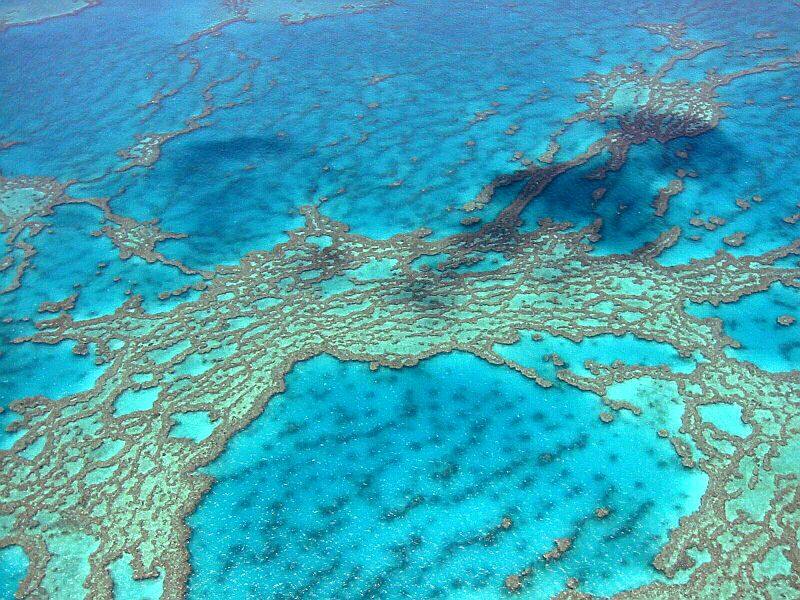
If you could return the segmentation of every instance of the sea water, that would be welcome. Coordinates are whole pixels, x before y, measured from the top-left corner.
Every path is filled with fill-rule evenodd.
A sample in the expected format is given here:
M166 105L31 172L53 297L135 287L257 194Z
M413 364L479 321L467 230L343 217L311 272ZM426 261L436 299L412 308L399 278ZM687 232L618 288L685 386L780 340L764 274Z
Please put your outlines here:
M0 137L23 142L0 151L0 170L5 177L38 176L77 181L68 191L78 198L107 197L114 211L141 220L157 218L165 229L188 235L159 244L159 250L200 270L235 263L249 250L271 248L302 222L297 208L312 202L359 233L380 238L429 226L435 238L470 230L458 208L496 176L519 168L514 152L535 158L548 148L548 135L583 106L574 97L587 88L575 78L638 60L651 69L667 57L650 49L662 42L630 23L683 19L693 39L724 39L728 46L676 67L672 77L701 78L707 66L748 67L758 31L774 32L764 59L800 44L796 9L791 3L597 2L400 2L378 11L287 26L272 18L237 24L184 46L189 36L227 17L221 2L142 3L118 0L66 17L0 32ZM682 467L669 443L626 411L602 425L600 398L560 383L546 390L517 374L466 355L450 353L401 370L378 369L322 356L297 365L287 377L287 387L206 471L219 479L190 518L190 597L368 594L379 589L390 595L476 597L499 590L505 577L532 565L535 596L548 597L572 575L591 593L609 594L657 579L650 563L681 516L696 510L704 477ZM598 184L587 178L599 160L559 178L520 215L525 230L547 217L581 226L603 217L596 254L628 253L675 224L683 227L678 243L658 258L664 264L680 264L724 250L740 257L791 243L797 231L785 218L797 212L799 113L789 98L800 83L796 68L742 80L720 91L727 117L718 128L696 139L634 147L623 170L609 173L601 201L592 199ZM159 300L157 294L197 280L173 268L135 258L123 261L108 239L90 234L104 223L95 207L58 206L35 241L37 252L19 290L1 298L0 398L3 406L24 396L62 397L91 387L104 370L63 343L53 346L15 343L34 332L38 306L80 292L72 313L76 320L110 314L135 292L149 311L167 310L181 299ZM797 291L778 285L733 304L688 306L690 314L721 319L725 332L740 343L726 352L775 373L798 367L797 330L777 324L778 317L797 310ZM665 364L686 373L695 363L646 340L598 338L575 343L561 339L497 350L540 368L542 353L558 351L577 372L586 358L606 363L635 356L634 364ZM202 90L215 80L236 76L216 90L216 102L242 102L213 116L213 124L169 141L152 167L125 170L117 151L133 144L135 134L175 130L203 108ZM2 597L10 596L28 566L23 552L15 545L0 552ZM574 157L610 126L583 122L565 134L559 159ZM661 219L654 216L650 202L679 169L694 172ZM112 568L119 598L159 595L158 584L136 588L125 556ZM202 438L214 425L200 416L177 425L170 435ZM551 564L540 559L558 537L575 537L573 548ZM490 221L517 188L502 191L480 215ZM155 92L179 88L157 111L145 108ZM261 62L248 93L242 93L250 58ZM711 231L688 221L712 216L725 220ZM1 432L2 448L9 448L21 432ZM194 79L184 50L203 64ZM738 231L746 236L741 248L723 240ZM593 515L600 505L612 509L604 520ZM756 196L746 212L735 201ZM5 411L2 425L14 422L14 411ZM739 416L716 415L727 423Z
M597 396L561 385L546 390L516 373L457 352L433 358L412 369L371 371L366 364L340 362L326 355L299 364L287 378L287 391L271 400L263 414L234 440L208 471L218 480L189 522L192 528L190 598L204 598L218 594L230 597L484 597L498 593L506 577L532 565L532 597L548 598L563 588L567 577L577 577L586 591L604 595L651 581L658 574L649 563L681 516L695 510L705 486L704 475L683 468L669 443L633 416L624 416L605 426L597 417L604 407ZM573 546L561 559L548 563L541 558L561 537L574 538ZM610 509L609 517L598 519L596 508ZM501 524L505 516L512 524L505 530Z

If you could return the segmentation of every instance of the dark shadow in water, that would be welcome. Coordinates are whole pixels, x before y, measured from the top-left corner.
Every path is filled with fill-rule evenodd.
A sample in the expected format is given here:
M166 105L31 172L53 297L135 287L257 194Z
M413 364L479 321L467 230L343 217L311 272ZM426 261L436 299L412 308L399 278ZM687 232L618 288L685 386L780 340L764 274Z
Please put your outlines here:
M209 140L190 143L183 146L181 159L199 161L203 163L237 161L247 162L287 153L294 147L289 138L276 135L266 135L260 136L250 135L218 140Z
M535 220L545 215L556 221L570 221L577 227L587 225L598 218L602 218L601 240L596 245L603 254L616 253L626 254L645 243L653 240L672 225L679 224L686 233L689 224L664 217L657 216L653 204L658 192L653 189L653 181L665 182L677 178L676 170L680 167L691 173L695 164L715 164L715 176L735 173L743 154L738 143L718 128L696 137L678 139L660 147L662 151L650 154L651 160L643 161L643 153L637 152L637 146L630 148L634 159L629 158L619 171L609 171L604 179L590 180L585 177L599 164L596 159L588 164L563 174L558 178L525 208L521 216L528 230L536 228ZM691 147L688 160L680 160L671 155L674 148L684 146ZM669 200L670 210L674 210L683 200L680 192ZM606 188L605 196L595 201L591 195L592 189ZM700 182L704 175L713 173L698 172ZM624 209L619 209L618 203L624 203ZM686 183L693 180L687 177Z

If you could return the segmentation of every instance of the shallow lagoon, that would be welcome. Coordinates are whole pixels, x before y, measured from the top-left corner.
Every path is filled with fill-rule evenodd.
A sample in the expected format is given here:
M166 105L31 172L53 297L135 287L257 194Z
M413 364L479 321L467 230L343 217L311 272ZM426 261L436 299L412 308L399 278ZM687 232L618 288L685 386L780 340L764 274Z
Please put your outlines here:
M670 445L641 419L623 414L607 425L597 418L605 408L597 396L563 386L544 389L516 373L461 353L434 357L412 369L371 371L365 363L343 363L324 355L297 365L287 379L287 392L271 400L263 415L232 441L224 453L208 470L218 481L192 517L190 598L202 598L219 593L232 597L481 597L499 592L506 577L531 565L529 598L547 598L563 588L568 577L577 577L585 591L606 595L650 581L657 575L650 562L680 517L696 509L706 484L702 474L683 468ZM548 562L541 558L561 537L574 538L573 546L559 559ZM607 518L596 518L596 508L610 508Z

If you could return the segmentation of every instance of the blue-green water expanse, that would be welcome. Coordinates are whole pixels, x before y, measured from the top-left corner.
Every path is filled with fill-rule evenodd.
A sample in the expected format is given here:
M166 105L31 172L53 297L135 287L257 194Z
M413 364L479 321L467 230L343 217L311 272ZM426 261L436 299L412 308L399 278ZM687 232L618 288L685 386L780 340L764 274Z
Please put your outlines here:
M800 598L800 507L800 2L788 1L361 0L347 4L330 0L0 0L0 598L237 598Z
M393 597L479 596L493 592L494 574L525 567L531 559L550 550L554 538L576 536L574 552L537 575L537 593L545 598L560 591L565 573L592 580L595 591L606 594L649 582L649 562L681 515L696 509L705 484L703 476L685 471L669 445L627 419L596 433L601 406L594 397L565 387L542 390L518 374L461 354L436 357L402 375L389 370L371 374L366 366L320 357L298 366L289 379L287 392L271 402L264 416L234 442L212 469L218 486L189 522L197 531L190 545L197 571L190 581L190 596L201 598L220 593L255 597L300 595L310 588L322 597L371 595L377 587ZM597 520L595 508L617 506L613 516Z

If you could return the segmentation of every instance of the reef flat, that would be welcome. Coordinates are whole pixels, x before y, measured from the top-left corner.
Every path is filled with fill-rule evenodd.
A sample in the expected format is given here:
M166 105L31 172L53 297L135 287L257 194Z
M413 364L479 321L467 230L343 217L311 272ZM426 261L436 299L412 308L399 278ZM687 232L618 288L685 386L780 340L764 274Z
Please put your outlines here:
M23 549L28 565L15 593L22 597L432 597L465 596L693 598L742 597L792 598L800 588L797 542L800 371L793 364L800 274L791 177L771 192L759 137L770 130L736 118L760 102L748 95L768 88L791 131L792 98L781 87L798 80L800 44L781 44L765 29L738 36L738 13L731 14L727 39L696 41L688 24L656 21L660 9L644 8L633 26L623 6L612 29L636 42L636 50L595 48L562 83L571 92L552 106L552 90L532 91L526 73L516 73L522 93L509 107L464 84L455 128L449 99L413 118L433 119L458 153L435 152L440 139L417 132L408 173L384 143L408 135L402 114L418 95L419 75L370 63L347 80L343 69L324 81L332 99L291 69L269 78L262 71L285 60L262 45L264 31L308 53L307 31L345 36L346 22L374 33L447 9L370 2L337 8L318 2L287 13L236 1L182 19L143 76L148 86L85 157L50 155L46 139L22 118L2 130L13 143L0 150L4 352L16 392L4 409L0 473L0 546ZM252 117L280 105L268 141L246 137ZM507 25L510 15L538 20L537 6L497 5L485 19ZM378 117L396 98L371 96L394 85L402 90L392 119ZM758 338L768 327L781 332L771 361ZM318 117L324 103L349 104L347 118ZM750 143L723 143L725 127L750 133ZM301 184L272 185L275 162ZM64 259L59 235L86 255L83 260ZM778 305L767 320L734 309ZM78 365L83 378L61 384L59 370ZM74 19L116 15L105 3ZM698 10L698 29L720 9L710 4ZM52 366L26 362L23 354L58 357ZM552 48L574 37L555 30ZM756 190L745 164L757 162ZM461 6L468 28L477 9ZM50 165L49 176L21 173ZM499 95L515 93L505 84L492 88Z
M283 378L294 363L323 352L342 359L396 367L410 366L430 355L460 349L503 364L491 345L514 342L520 329L534 329L573 339L605 333L624 334L669 343L686 355L699 352L707 359L688 375L620 366L584 379L559 370L559 378L602 394L609 382L648 375L677 382L686 406L682 422L688 442L672 432L675 449L710 475L708 498L693 520L684 521L659 559L668 574L690 564L688 549L706 550L714 558L689 581L700 587L702 573L716 566L716 577L723 577L730 557L753 561L738 543L753 544L753 528L770 522L755 518L770 512L781 476L780 448L792 449L791 440L778 435L790 429L779 407L791 407L798 383L723 356L727 339L714 322L692 318L683 310L684 302L731 302L779 282L797 286L800 270L775 268L772 263L797 248L737 260L725 254L693 265L665 268L653 260L671 240L667 235L633 257L592 258L586 241L595 229L565 232L563 226L549 225L526 235L488 232L466 247L457 241L427 242L418 235L399 236L382 243L348 234L345 228L310 210L306 227L292 233L292 241L269 253L250 253L239 266L220 270L198 300L161 314L147 314L134 298L110 316L75 323L68 315L40 323L33 341L50 343L72 340L78 353L95 346L97 361L108 365L93 390L55 402L34 398L13 403L22 437L14 444L19 453L32 446L41 450L27 460L15 452L4 457L11 477L4 484L9 520L21 534L10 539L27 549L35 568L40 560L42 580L28 585L47 585L48 545L73 532L52 526L37 536L30 522L50 513L55 523L76 522L93 531L99 543L90 560L106 564L125 551L132 553L142 575L165 571L165 592L179 596L187 574L185 517L211 483L194 471L217 456L226 440L263 410L265 400L283 388ZM737 404L754 427L749 444L697 418L697 405L711 402ZM202 411L218 424L207 438L197 442L169 436L176 415ZM731 537L727 548L717 536L707 538L704 517L712 521L726 514L726 500L753 511L753 517L743 519L741 537L735 537L737 519L721 523ZM458 269L487 251L502 252L510 264L490 271L460 274ZM738 474L749 465L748 473L763 474L768 503L757 507L738 497L755 482ZM452 256L442 272L414 271L410 263L422 256L441 253ZM90 573L86 583L91 593L108 595L110 582L101 568ZM391 264L390 276L374 278L366 269L378 262ZM767 525L754 552L770 550L773 531ZM507 363L543 385L551 385L533 370ZM771 423L761 440L758 413ZM731 577L728 585L754 586L756 582ZM762 471L757 465L768 458L772 469ZM749 394L752 389L770 390L766 396ZM330 241L324 249L313 243L321 238ZM191 369L207 353L214 358ZM755 449L771 450L760 460ZM693 457L691 444L704 454ZM712 573L707 584L718 589Z
M381 9L393 4L392 0L341 3L334 0L311 0L275 2L268 2L261 0L231 0L230 8L248 19L277 19L285 25L301 25L310 21L341 15L356 14Z
M28 2L16 0L6 0L0 6L0 31L12 26L33 25L46 20L75 14L86 9L99 4L100 0L49 0L37 2Z

